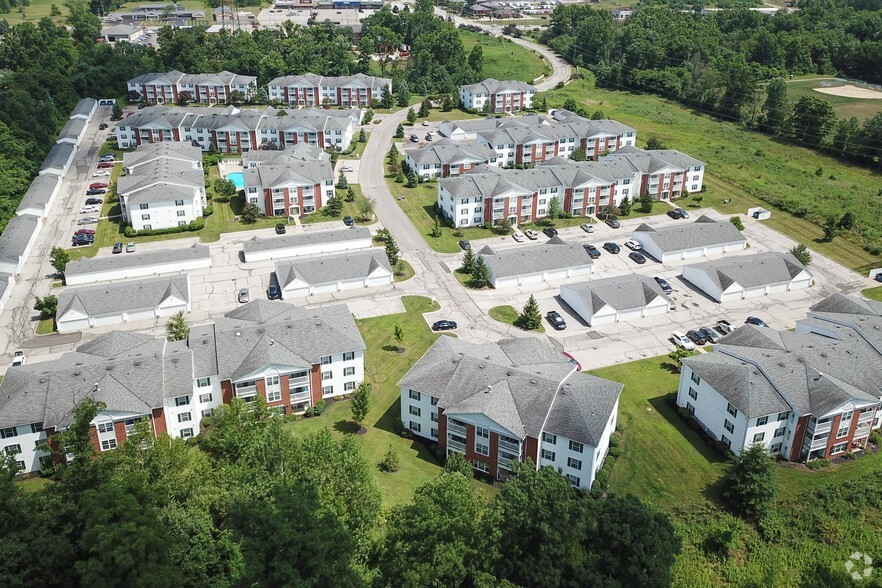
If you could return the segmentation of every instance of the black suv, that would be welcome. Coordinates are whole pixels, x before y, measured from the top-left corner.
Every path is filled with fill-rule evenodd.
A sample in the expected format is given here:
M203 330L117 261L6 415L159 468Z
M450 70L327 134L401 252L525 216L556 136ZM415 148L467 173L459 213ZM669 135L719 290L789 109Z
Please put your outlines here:
M688 218L688 213L684 209L680 208L676 208L668 211L667 215L673 219L684 219Z
M687 331L686 335L694 344L699 345L703 345L707 344L707 339L705 335L699 330L694 329Z
M611 242L607 242L603 244L603 248L610 253L614 254L618 254L620 251L620 247L616 244Z
M591 259L596 259L601 256L601 252L594 245L590 244L585 244L584 248L588 254Z
M102 195L106 193L106 189L95 188L94 188L86 190L86 195Z
M562 330L566 329L567 325L565 321L561 315L556 311L549 311L546 316L547 319L552 325L556 330Z
M554 228L550 227L546 227L548 228L543 229L543 233L550 238L552 238L558 235L558 231Z
M276 234L286 234L286 225L282 223L278 223L277 225L276 223L275 230Z

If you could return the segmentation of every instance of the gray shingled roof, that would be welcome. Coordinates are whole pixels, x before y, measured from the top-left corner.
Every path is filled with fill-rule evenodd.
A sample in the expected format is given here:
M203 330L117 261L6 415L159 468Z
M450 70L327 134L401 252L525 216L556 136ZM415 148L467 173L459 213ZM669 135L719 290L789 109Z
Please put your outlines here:
M717 245L746 242L746 238L728 221L718 222L702 214L694 223L680 223L670 226L653 228L644 223L638 226L631 237L639 241L643 238L653 239L663 253L667 253Z
M744 288L748 288L789 282L803 272L807 272L806 268L795 258L787 253L768 252L728 259L715 260L702 263L689 265L683 268L704 272L713 283L724 291L733 284L737 284Z
M43 175L38 175L32 182L28 190L23 197L17 209L17 212L30 208L45 210L53 193L58 189L61 182L61 178L53 174L47 174Z
M170 297L174 297L187 302L189 298L189 286L187 276L160 277L141 280L112 283L93 286L73 287L64 289L58 296L58 316L61 320L71 309L90 316L154 308Z
M64 139L74 139L78 141L82 138L82 136L86 129L88 123L86 120L79 118L71 118L65 125L58 135L57 140L60 141Z
M500 81L493 78L487 78L475 84L463 85L462 88L472 93L487 93L492 94L504 92L536 92L536 88L529 84L515 80L510 80Z
M391 79L365 75L360 73L352 76L340 76L336 77L330 76L320 76L316 74L308 73L306 74L284 76L275 78L269 82L268 86L276 86L287 87L291 86L306 87L343 87L354 86L368 88L386 87L391 85Z
M561 286L561 291L572 291L581 299L593 314L608 305L619 311L642 308L659 298L670 301L658 285L654 279L636 274L627 275L594 280Z
M30 241L38 230L39 226L39 218L29 214L26 215L14 216L10 219L0 238L0 260L15 264L19 263Z
M329 180L333 181L333 172L329 161L310 161L294 160L279 164L261 165L255 168L248 168L243 171L244 182L247 187L254 187L271 188L290 185L299 186L309 186L320 185Z
M485 163L497 157L497 151L484 142L466 141L452 141L447 138L440 141L420 148L404 149L405 155L413 161L415 165L433 164L450 165L464 163Z
M40 168L40 171L49 170L55 170L62 171L64 167L69 165L76 152L77 147L69 143L56 143L50 150Z
M150 143L141 145L133 152L123 153L123 164L126 169L134 168L161 159L166 159L177 161L189 162L190 166L202 163L202 149L186 143L180 142L163 141L158 143Z
M852 314L870 316L882 316L882 302L870 300L865 300L860 298L848 296L840 293L835 293L810 307L810 313Z
M483 414L520 438L527 436L538 438L543 429L587 444L596 445L622 388L620 384L576 373L568 360L547 345L540 343L547 350L538 350L536 340L522 339L494 343L475 344L448 337L441 337L399 382L400 386L419 391L438 398L438 405L450 417Z
M97 105L97 100L90 98L85 98L78 101L71 113L71 117L79 115L82 116L91 116Z
M302 142L289 146L282 150L267 150L253 149L242 153L242 161L243 167L249 168L253 162L258 165L283 165L295 161L330 161L330 154L323 150L315 146Z
M189 200L193 198L195 188L204 189L204 183L205 177L202 169L193 169L192 164L179 160L162 157L137 167L132 174L118 178L118 193L125 198L127 206L144 203L167 202L179 199Z
M625 146L602 158L605 160L626 159L633 165L642 172L651 174L667 168L672 168L676 170L686 170L695 166L704 166L703 162L676 150L646 150L631 146Z
M293 247L299 247L370 238L370 230L364 227L352 227L354 228L326 231L317 231L302 233L292 233L281 236L268 238L254 237L243 243L243 249L245 253L260 251L268 251Z
M519 275L525 275L565 268L590 266L594 263L582 246L577 244L568 244L558 237L554 237L542 245L501 250L498 254L488 245L477 252L482 257L495 278L501 278Z
M276 276L283 288L287 286L300 277L310 284L319 284L366 277L381 268L391 273L392 269L384 250L376 248L372 250L345 253L340 255L324 255L319 257L277 262L275 268Z
M790 406L755 366L721 353L711 353L685 358L683 363L689 366L698 376L719 393L749 419L770 415L791 410Z
M91 258L85 257L68 263L65 270L65 274L70 277L79 275L125 268L156 265L174 264L197 259L210 258L210 251L208 246L195 244L190 247L176 248L151 251L122 256L118 255L110 255ZM168 271L178 271L173 268Z

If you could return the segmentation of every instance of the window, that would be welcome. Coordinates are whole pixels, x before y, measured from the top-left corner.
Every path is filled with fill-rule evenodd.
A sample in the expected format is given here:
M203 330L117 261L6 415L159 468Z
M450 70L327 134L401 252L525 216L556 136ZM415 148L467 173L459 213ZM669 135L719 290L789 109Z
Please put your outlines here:
M691 381L695 383L696 384L700 384L700 377L693 371L690 376Z
M431 406L437 406L438 402L438 398L434 397L431 397Z
M347 352L343 354L343 361L351 361L355 359L355 353L353 352Z
M205 394L201 394L199 397L199 402L202 403L207 403L212 401L212 395L211 393L207 393Z
M476 436L479 437L486 439L489 439L489 430L485 428L478 426L476 426Z
M438 413L433 411L430 416L432 422L438 422Z
M421 396L419 392L410 389L409 393L409 397L414 400L419 401L421 400Z
M489 456L489 447L487 444L481 443L476 442L475 447L475 452L480 455L485 456Z
M734 426L727 418L724 422L724 428L731 433L734 432Z
M844 422L851 421L853 415L853 411L849 410L843 414L840 420L840 422Z
M756 425L758 426L762 426L767 424L768 422L768 418L769 417L765 416L757 419L757 421Z
M179 199L175 200L175 205L178 206L183 206L184 204L184 200L182 199Z
M491 471L490 470L489 466L485 463L478 461L474 461L473 464L473 468L483 473L488 473Z
M145 203L141 203L143 204L140 204L140 209L143 210L148 210L149 208L149 204Z
M695 411L694 405L690 404L692 403L687 402L686 407L690 414L694 415Z
M322 372L322 380L328 380L332 379L333 376L331 371L325 371L327 372Z
M551 444L556 444L556 435L547 432L543 432L543 442L545 442Z
M773 436L775 438L783 436L785 432L786 427L780 427L775 430Z
M731 446L731 442L724 434L721 438L721 442L725 447L730 448Z
M841 453L845 451L847 447L848 443L846 442L844 443L839 443L834 445L831 449L831 455Z
M430 431L430 435L435 438L439 437L438 436L438 432L437 428L431 428Z
M193 437L193 429L191 428L185 428L180 431L180 438L185 439L189 439L187 438Z
M178 226L186 226L188 225L187 221L179 221L178 224Z
M331 363L332 363L332 356L325 356L321 357L321 364L323 365L327 365Z
M333 390L333 386L325 386L322 388L322 392L323 396L331 395L334 393Z
M694 389L690 387L688 391L688 394L692 399L697 400L698 393Z
M13 455L21 453L21 448L20 444L13 444L5 447L5 455Z
M839 427L836 436L836 438L840 438L845 437L847 436L850 428L850 423Z
M106 451L114 449L117 447L117 441L114 439L105 440L101 441L101 447L102 451Z
M412 421L409 422L409 427L412 431L416 432L420 432L421 431L421 427L419 423Z
M104 423L99 423L96 428L99 433L109 433L114 431L114 426L113 422L108 422Z
M581 470L582 466L582 461L574 458L570 457L567 462L568 467L572 468L573 469Z
M582 453L583 451L583 444L579 442L573 441L571 440L569 443L569 450L578 453Z
M186 215L186 211L182 210L178 210L180 211L176 211L177 218L178 217L183 217Z
M773 453L777 453L781 451L781 448L782 444L780 443L776 443L771 445L770 450Z
M190 412L186 412L178 415L178 422L180 423L187 422L191 421L191 414Z
M197 381L197 387L206 387L210 386L210 378L205 377L207 378L198 378Z
M569 475L567 475L567 477L572 486L576 487L580 487L580 478L575 476Z
M268 390L266 394L266 402L276 402L281 400L281 390Z
M26 465L24 461L22 460L17 460L16 463L18 470L21 471L25 470Z
M409 413L414 416L418 416L417 417L421 416L421 410L419 407L411 406L409 408Z
M202 417L211 417L213 414L214 410L213 408L209 408L207 409L203 409L201 412Z
M738 411L737 410L731 403L727 403L727 412L733 416L737 416Z
M32 433L37 433L42 431L43 429L42 423L32 423L30 426Z
M554 461L555 459L555 453L551 451L544 449L541 452L541 458L550 461Z
M145 221L150 220L150 215L148 214L142 214L141 217L141 219Z
M355 373L355 367L345 367L344 370L343 375L346 376L353 376Z
M182 406L188 405L190 402L190 398L189 394L184 396L180 396L175 398L175 406L179 407Z
M356 386L356 382L346 382L344 385L344 391L351 391L355 390Z
M152 230L152 225L150 224L145 224L143 228L146 230Z
M760 433L756 433L753 438L753 442L755 443L762 442L764 439L765 434L766 433L762 432Z

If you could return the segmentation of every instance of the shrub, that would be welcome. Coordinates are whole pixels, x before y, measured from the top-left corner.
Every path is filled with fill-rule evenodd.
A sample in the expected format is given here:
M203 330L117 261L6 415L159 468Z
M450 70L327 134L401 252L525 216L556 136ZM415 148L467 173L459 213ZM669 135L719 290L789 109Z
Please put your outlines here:
M616 447L620 446L622 439L622 434L618 430L612 434L609 443L611 447Z
M319 416L323 413L326 408L326 401L322 399L317 402L313 408L313 412L314 416Z
M391 473L397 472L400 468L400 460L391 445L386 453L380 465L380 467L383 471Z
M744 231L744 226L742 221L740 217L738 216L733 216L730 218L730 222L734 225L733 226L740 231Z
M202 218L197 218L189 223L188 228L191 231L197 231L202 229L205 225L205 220Z
M806 463L806 467L813 471L826 468L831 465L830 459L814 459L810 460Z
M864 246L864 250L872 255L878 255L882 254L882 245L876 244L877 243L872 243Z
M612 457L618 458L622 453L622 449L619 447L615 446L611 446L609 450L609 455Z
M203 208L203 216L206 217L210 216L214 213L213 205L207 205L207 206Z
M133 238L137 235L137 231L131 226L126 226L124 230L124 233L125 237L129 238Z

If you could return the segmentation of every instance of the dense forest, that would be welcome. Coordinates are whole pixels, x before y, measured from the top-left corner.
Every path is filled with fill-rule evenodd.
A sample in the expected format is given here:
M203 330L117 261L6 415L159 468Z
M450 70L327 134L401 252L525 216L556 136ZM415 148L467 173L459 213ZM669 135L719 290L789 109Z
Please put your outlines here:
M805 97L790 105L781 89L788 75L813 74L844 75L871 83L882 84L882 17L877 0L853 3L845 0L803 0L795 12L770 16L747 10L720 11L704 16L697 12L682 12L663 7L646 7L621 24L614 22L609 13L581 5L558 5L552 16L552 23L541 40L578 64L591 68L599 84L608 88L655 93L681 102L697 110L742 123L865 165L882 165L882 113L862 123L855 119L837 120L830 104L819 98Z
M189 442L163 436L155 440L147 422L137 424L132 436L117 450L96 455L89 432L91 420L102 405L88 399L77 408L74 423L60 437L60 448L76 457L56 471L53 481L33 493L23 493L8 467L0 467L0 578L4 586L163 586L280 586L295 587L406 586L567 587L668 586L680 542L668 518L632 497L611 495L599 500L573 490L562 475L525 464L492 500L477 490L465 459L451 459L442 474L418 488L411 503L384 510L376 483L352 436L336 439L327 430L307 437L295 437L285 419L271 414L263 404L247 405L238 400L219 409L203 433Z

